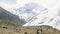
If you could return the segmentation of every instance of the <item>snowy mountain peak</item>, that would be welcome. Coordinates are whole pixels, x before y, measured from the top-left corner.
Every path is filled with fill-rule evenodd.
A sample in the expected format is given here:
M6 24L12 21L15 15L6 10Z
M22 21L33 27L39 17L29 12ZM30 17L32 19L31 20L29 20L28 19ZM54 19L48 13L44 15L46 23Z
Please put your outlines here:
M25 4L21 7L12 9L12 10L15 14L19 16L20 19L23 19L27 22L22 26L34 26L47 25L51 26L55 28L58 28L59 30L60 26L59 23L60 25L59 21L60 23L60 18L59 20L60 16L59 17L60 13L59 15L58 10L57 6L51 7L46 8L46 7L40 4L34 3L28 3L26 4ZM60 11L59 10L59 12L60 12Z
M48 25L58 29L60 29L60 24L59 26L60 22L60 18L59 20L60 16L58 16L57 12L58 14L58 10L56 9L57 7L55 5L56 8L52 7L53 8L47 8L47 11L46 8L41 11L40 9L38 10L33 9L33 12L34 10L37 14L32 17L29 17L29 19L27 19L27 23L22 26L37 26L44 25ZM40 6L39 8L41 8ZM31 16L32 16L32 15L31 14Z
M17 9L14 9L14 10L16 13L20 18L20 19L23 18L28 21L30 18L31 16L31 18L37 15L42 12L48 12L46 10L48 9L44 7L43 6L36 3L28 3L26 4L25 4L21 7ZM28 17L28 15L29 15L29 16Z

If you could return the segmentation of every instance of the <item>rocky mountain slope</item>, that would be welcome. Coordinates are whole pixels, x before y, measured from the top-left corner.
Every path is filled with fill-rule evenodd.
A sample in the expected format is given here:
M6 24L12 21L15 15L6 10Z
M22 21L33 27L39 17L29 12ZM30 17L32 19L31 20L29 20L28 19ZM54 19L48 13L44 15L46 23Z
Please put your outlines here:
M14 24L21 25L25 23L27 22L23 20L25 19L21 19L17 16L9 12L1 7L0 8L0 21L2 19L10 21L14 23Z

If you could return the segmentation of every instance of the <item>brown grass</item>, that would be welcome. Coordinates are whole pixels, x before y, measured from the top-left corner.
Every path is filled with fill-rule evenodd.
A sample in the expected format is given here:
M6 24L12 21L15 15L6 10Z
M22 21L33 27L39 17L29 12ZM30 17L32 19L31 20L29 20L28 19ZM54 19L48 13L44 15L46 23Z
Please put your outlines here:
M54 28L49 26L43 25L43 26L31 26L31 27L23 27L19 25L16 25L9 22L10 21L0 20L0 34L25 34L26 32L27 34L37 34L37 30L40 30L41 31L41 34L60 34L60 30L58 30ZM42 31L41 31L42 30Z

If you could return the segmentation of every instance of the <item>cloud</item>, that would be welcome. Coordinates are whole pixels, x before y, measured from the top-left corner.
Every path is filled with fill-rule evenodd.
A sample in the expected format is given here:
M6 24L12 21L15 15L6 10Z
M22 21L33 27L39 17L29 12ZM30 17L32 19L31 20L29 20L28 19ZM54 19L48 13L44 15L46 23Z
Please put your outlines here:
M41 3L37 0L17 0L16 3L17 1L17 5L22 6L27 3L35 2L36 3Z
M51 7L55 5L56 4L56 0L0 0L0 6L2 6L6 8L11 8L16 7L20 7L24 5L26 3L34 2L44 6L47 7Z
M0 2L2 2L10 4L15 4L16 2L16 0L0 0Z
M45 6L46 7L52 7L57 4L56 3L57 0L18 0L16 1L19 6L26 4L24 3L34 2Z
M9 10L9 8L14 8L19 7L19 8L25 4L26 3L34 2L44 6L45 7L49 7L49 8L55 5L56 4L56 0L0 0L0 6L1 6L6 9ZM51 12L51 11L50 10L50 12Z
M0 6L8 10L9 8L13 8L16 4L16 0L0 0Z

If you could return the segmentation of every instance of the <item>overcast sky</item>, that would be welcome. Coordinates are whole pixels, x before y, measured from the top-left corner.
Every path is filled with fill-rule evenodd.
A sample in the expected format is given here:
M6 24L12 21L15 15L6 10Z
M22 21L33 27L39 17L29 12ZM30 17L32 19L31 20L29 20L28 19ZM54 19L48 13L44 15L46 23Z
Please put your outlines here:
M9 7L7 8L11 7L9 8L16 6L16 5L20 6L22 4L30 2L35 2L40 3L44 5L50 7L48 6L52 6L56 4L56 0L0 0L0 6L2 6L6 8Z
M8 3L11 4L15 4L16 2L16 0L0 0L0 2Z
M51 13L54 13L54 12L57 8L60 8L60 7L58 7L58 6L60 6L60 0L0 0L0 6L1 6L6 9L9 10L10 8L16 8L16 7L19 7L25 4L25 3L34 2L44 6L44 7L47 7ZM56 6L57 6L57 7Z

